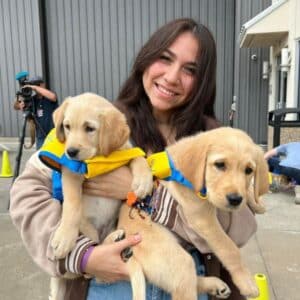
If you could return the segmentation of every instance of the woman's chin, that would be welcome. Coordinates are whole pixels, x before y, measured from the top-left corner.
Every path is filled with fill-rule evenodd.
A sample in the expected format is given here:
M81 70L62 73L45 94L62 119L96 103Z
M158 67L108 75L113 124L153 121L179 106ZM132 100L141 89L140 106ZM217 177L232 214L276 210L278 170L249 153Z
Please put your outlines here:
M153 101L151 101L152 106L155 111L162 111L160 112L168 111L174 108L175 107L174 102L174 101L170 99L171 100L163 99L156 99Z

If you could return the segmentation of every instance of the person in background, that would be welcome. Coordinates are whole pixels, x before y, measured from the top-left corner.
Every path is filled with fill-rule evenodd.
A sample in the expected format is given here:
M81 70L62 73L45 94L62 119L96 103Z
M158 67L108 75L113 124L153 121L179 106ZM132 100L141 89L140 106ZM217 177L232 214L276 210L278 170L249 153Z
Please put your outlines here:
M140 50L128 78L122 87L115 105L126 115L131 131L131 140L134 145L140 147L148 154L161 151L181 138L219 127L220 123L216 118L214 109L216 90L216 49L214 39L208 28L190 19L176 19L159 28ZM82 277L76 281L69 279L64 299L111 300L130 300L132 296L126 265L120 257L120 252L128 246L133 246L142 241L143 237L138 234L126 237L123 241L103 245L94 243L86 237L80 236L75 247L65 260L55 260L49 241L60 221L61 207L58 201L54 201L51 194L51 171L32 158L27 164L23 174L15 181L11 191L11 206L10 213L14 224L21 233L22 239L34 261L44 270L52 276L61 276L67 271L78 274L86 274L104 279L105 283L99 283L94 279L88 281ZM125 166L106 174L91 179L85 182L83 192L90 195L103 196L115 199L125 199L131 189L132 177L130 170ZM236 213L218 212L219 218L225 230L238 246L243 246L256 230L256 222L253 214L246 205ZM232 288L231 300L245 299L231 282L230 276L213 254L207 250L206 245L197 249L192 245L186 244L185 248L194 259L198 275L213 275L221 277ZM147 299L170 300L170 295L153 285L147 283ZM160 201L164 202L165 198L175 201L167 191L157 188L155 197L161 194ZM198 295L200 300L208 299L208 295Z
M58 103L56 94L50 90L46 88L46 84L41 76L37 76L30 79L29 81L34 82L41 82L37 85L26 85L23 87L30 87L33 91L35 93L32 97L32 103L28 104L34 106L31 108L34 116L32 120L35 127L36 147L37 151L42 145L47 135L54 126L52 118L52 114L57 107L58 107ZM18 97L14 103L14 109L24 111L25 107L25 103L22 97Z
M300 205L300 142L292 142L290 143L284 144L274 148L266 152L264 156L268 163L270 172L277 174L281 174L286 176L294 183L295 187L295 203Z

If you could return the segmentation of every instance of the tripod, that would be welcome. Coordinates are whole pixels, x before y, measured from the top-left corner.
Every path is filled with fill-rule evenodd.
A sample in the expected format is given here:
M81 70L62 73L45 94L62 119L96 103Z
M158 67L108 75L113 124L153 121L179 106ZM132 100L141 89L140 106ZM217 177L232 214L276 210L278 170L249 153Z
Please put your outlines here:
M18 177L19 173L20 166L24 143L26 131L27 123L29 120L33 120L34 124L39 127L40 131L46 136L46 134L41 126L37 120L36 116L35 115L32 111L28 110L24 111L24 119L22 128L22 132L19 140L19 144L18 153L16 157L16 163L14 171L13 181L12 182Z
M19 173L21 161L23 151L24 143L26 132L27 123L31 118L34 122L35 126L39 126L43 133L44 131L37 120L35 115L34 114L34 113L29 110L25 110L27 111L24 111L24 117L23 122L21 135L19 139L19 143L18 152L16 157L16 161L12 183L13 184L15 180L19 175ZM10 201L8 204L8 211L10 207Z
M26 111L25 110L24 115L22 130L21 135L19 139L19 143L18 152L16 158L16 163L14 171L13 182L18 177L19 173L20 166L24 143L26 130L28 120L31 119L35 118L32 112L28 111Z

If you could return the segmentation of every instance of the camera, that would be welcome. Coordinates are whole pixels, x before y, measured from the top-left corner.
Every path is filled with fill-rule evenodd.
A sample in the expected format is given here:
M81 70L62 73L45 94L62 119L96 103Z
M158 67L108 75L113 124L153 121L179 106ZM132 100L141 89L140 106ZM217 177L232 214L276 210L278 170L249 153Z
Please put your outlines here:
M33 96L33 91L31 87L21 87L21 89L19 93L17 93L25 99L27 99Z
M35 85L39 86L44 81L40 78L35 80L29 80L28 77L29 73L27 71L23 71L16 74L16 80L19 82L20 90L16 92L16 96L19 97L17 98L22 97L22 101L24 101L25 107L24 106L24 111L33 110L34 105L33 100L33 98L36 94L31 87L25 86L28 85Z

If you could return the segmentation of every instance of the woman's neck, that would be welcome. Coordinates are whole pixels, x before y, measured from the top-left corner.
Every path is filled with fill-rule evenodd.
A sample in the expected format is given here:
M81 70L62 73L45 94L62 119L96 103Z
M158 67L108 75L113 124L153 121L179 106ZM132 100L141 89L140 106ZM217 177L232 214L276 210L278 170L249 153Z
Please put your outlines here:
M167 143L167 145L173 144L175 141L176 133L175 128L173 128L170 124L166 123L159 123L158 121L157 125L160 132L165 139Z
M170 113L166 111L159 111L153 110L153 114L154 118L155 119L157 124L159 125L160 124L168 124L166 125L170 124Z
M157 111L153 110L153 115L156 122L158 128L160 132L163 136L167 143L167 145L173 144L175 142L176 132L175 128L172 126L170 121L171 119L171 112L165 111Z

